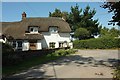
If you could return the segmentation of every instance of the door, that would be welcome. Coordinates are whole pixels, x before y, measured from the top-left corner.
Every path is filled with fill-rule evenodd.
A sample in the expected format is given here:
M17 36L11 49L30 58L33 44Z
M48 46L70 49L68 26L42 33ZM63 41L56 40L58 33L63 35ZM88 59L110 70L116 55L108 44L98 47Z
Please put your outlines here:
M29 49L32 50L37 50L37 42L30 42L29 45Z

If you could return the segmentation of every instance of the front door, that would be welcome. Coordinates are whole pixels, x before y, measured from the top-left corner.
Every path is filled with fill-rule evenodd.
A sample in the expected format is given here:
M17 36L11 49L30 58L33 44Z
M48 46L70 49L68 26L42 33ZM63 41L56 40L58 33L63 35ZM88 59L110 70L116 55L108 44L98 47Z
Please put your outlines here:
M29 46L30 50L37 50L37 42L35 41L30 41Z

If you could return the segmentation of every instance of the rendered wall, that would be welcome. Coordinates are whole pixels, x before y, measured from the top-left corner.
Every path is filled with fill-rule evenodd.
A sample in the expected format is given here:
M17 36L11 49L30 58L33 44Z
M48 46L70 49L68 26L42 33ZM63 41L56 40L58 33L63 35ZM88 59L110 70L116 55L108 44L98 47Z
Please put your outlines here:
M42 43L42 48L49 48L49 43L51 42L55 42L56 44L55 43L55 48L58 48L59 46L59 42L62 42L67 41L69 44L70 40L70 34L68 33L54 33L46 32L41 33L44 35L44 39L40 42Z
M26 51L29 50L29 43L26 39L25 41L23 41L22 47L22 51Z
M41 40L38 40L37 43L37 50L38 50L42 49L41 42Z

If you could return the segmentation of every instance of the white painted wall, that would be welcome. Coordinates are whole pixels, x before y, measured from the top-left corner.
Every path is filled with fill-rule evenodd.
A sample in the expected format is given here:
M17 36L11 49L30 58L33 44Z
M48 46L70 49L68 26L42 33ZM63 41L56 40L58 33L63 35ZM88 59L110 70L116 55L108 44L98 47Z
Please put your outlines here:
M0 38L0 42L5 43L6 43L7 39L5 37L5 40L1 39Z
M26 40L24 40L22 46L22 51L26 51L29 50L29 42ZM38 40L37 43L36 48L37 46L37 50L38 50L42 49L41 42L41 40Z
M24 40L22 46L22 51L26 51L29 50L29 42L26 40Z
M72 50L73 47L73 43L71 42L70 41L69 45Z
M62 42L67 41L67 45L69 45L72 49L73 45L72 42L70 45L70 34L68 33L54 33L46 32L42 32L42 33L44 37L44 39L40 40L37 41L37 50L39 50L45 48L49 48L49 43L51 42L55 42L56 44L55 43L55 48L59 48L59 42ZM29 50L29 41L28 40L24 40L22 44L22 51L26 51ZM18 45L16 41L16 50L18 47ZM65 42L63 46L66 47L67 47L65 44Z
M41 42L41 40L38 40L37 43L37 50L38 50L42 49Z
M55 42L56 44L55 43L55 48L58 48L59 46L59 42L62 42L67 41L69 44L70 40L70 34L68 33L54 33L46 32L42 32L43 36L44 34L44 38L41 42L42 44L42 48L49 48L49 43L51 42Z

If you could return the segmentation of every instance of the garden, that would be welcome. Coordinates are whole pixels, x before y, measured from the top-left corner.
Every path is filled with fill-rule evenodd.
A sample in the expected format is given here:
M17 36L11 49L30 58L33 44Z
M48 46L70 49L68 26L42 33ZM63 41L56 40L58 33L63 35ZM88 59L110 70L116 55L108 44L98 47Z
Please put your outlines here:
M49 50L33 51L28 51L27 53L25 52L22 53L23 52L15 52L14 51L10 45L6 44L2 44L2 50L3 48L2 52L3 50L2 55L3 53L2 58L2 73L3 77L17 73L18 73L23 70L26 70L34 66L35 66L45 63L55 60L61 57L69 55L75 53L75 50L71 49L65 49ZM43 55L43 54L40 53L47 53ZM21 55L20 53L21 53L23 54Z

